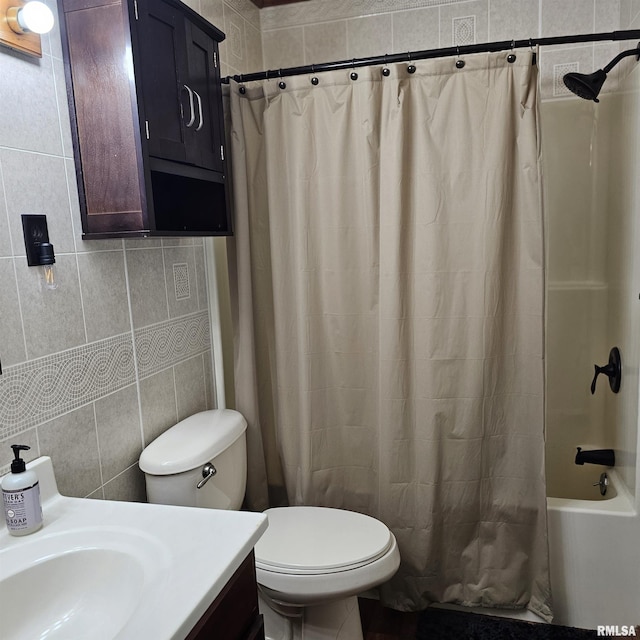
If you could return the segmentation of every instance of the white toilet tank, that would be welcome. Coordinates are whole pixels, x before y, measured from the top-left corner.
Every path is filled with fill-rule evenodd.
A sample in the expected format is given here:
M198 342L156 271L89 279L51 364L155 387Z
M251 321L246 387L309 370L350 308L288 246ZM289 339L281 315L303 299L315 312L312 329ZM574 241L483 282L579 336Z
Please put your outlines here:
M246 419L237 411L222 409L197 413L174 425L152 442L143 450L139 460L139 467L145 474L148 501L152 503L236 510L240 508L245 495L247 466L246 455ZM213 464L216 471L199 490L196 485L204 479L203 470L208 463Z

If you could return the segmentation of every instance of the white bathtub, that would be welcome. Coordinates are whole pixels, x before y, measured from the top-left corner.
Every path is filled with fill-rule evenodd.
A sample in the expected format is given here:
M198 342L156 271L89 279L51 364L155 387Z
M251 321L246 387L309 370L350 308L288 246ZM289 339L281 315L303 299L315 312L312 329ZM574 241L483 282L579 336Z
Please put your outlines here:
M584 465L584 468L569 469L569 473L584 477L579 495L593 495L593 499L578 499L566 497L547 497L551 581L553 595L554 623L576 627L596 629L602 625L640 625L640 541L638 537L638 515L634 509L630 494L615 471L594 465ZM596 483L602 470L607 472L610 482L606 497L601 498L597 487L591 487L591 479Z
M553 600L554 624L590 629L614 625L619 627L640 625L640 540L637 535L640 523L630 495L614 470L594 465L567 467L567 484L551 483L547 487L563 495L568 494L567 487L574 493L587 499L560 497L547 497L547 504L551 579ZM517 611L503 609L467 608L454 605L434 605L440 608L506 617L533 622L544 622L541 618L529 611ZM598 487L592 487L604 469L610 481L606 496L601 496Z

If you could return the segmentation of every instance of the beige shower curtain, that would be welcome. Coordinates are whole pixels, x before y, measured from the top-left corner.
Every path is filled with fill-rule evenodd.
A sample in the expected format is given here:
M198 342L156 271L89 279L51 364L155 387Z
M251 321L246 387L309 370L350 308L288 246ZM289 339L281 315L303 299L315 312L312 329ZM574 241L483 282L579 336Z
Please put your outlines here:
M390 65L386 78L379 67L357 68L358 80L350 79L350 70L319 74L317 87L308 76L286 78L284 90L275 79L231 88L231 127L236 234L230 249L236 329L236 408L248 413L262 440L250 462L249 501L255 509L265 505L264 460L271 490L284 485L290 503L339 507L367 513L383 520L397 536L403 562L397 576L380 589L384 604L403 610L421 609L433 602L529 609L550 619L543 447L543 333L544 273L536 71L531 52L521 53L510 64L507 52L464 57L465 67L457 69L454 58L419 62L413 75L404 64Z

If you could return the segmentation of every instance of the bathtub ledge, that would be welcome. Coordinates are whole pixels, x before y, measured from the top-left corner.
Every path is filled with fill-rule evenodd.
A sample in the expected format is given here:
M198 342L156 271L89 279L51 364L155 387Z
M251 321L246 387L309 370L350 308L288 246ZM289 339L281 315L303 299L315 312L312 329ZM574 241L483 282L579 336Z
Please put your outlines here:
M567 511L573 513L612 515L623 517L636 517L638 513L634 506L631 494L627 489L624 483L619 477L615 470L609 470L608 473L610 480L615 487L616 495L612 499L596 500L586 500L563 498L547 497L547 507L549 511Z

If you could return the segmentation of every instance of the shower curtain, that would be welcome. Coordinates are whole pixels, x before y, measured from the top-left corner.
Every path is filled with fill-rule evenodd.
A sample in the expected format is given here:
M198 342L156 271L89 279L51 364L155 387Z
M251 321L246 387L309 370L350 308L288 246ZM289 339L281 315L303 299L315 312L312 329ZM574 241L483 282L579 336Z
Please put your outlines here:
M285 487L289 503L338 507L366 513L385 521L398 540L403 562L397 575L380 589L383 603L401 610L419 610L436 601L482 607L529 608L548 620L551 616L547 550L543 436L544 356L543 345L544 263L536 68L530 51L509 62L508 52L467 56L461 69L453 58L418 62L414 74L403 64L358 69L303 76L231 86L231 136L236 235L229 248L236 336L236 404L250 422L249 504L256 509L266 506L264 467L270 489Z

